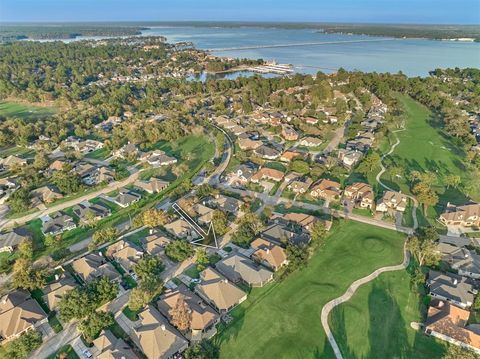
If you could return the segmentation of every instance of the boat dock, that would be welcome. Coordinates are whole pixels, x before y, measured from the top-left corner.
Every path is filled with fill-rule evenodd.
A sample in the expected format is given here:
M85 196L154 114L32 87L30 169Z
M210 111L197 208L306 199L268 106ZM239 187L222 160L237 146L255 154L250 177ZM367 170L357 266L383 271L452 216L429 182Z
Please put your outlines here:
M250 71L262 74L273 73L273 74L286 75L291 73L294 72L293 66L289 64L277 64L273 62L274 63L267 63L263 65L254 66L252 67L248 67L247 70Z

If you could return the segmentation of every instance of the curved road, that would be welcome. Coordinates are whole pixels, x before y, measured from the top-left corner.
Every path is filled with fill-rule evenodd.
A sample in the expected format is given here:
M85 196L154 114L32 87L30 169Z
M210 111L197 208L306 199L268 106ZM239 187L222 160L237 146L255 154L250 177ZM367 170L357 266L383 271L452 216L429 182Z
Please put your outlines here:
M404 246L404 258L402 264L397 265L382 267L376 270L370 274L353 282L343 295L330 301L322 308L321 315L321 323L337 359L343 359L340 349L329 326L328 319L330 312L337 306L349 300L354 294L359 287L373 280L383 273L387 272L403 270L408 266L410 259L410 254Z
M383 160L394 152L395 148L400 144L400 139L395 134L396 138L396 143L393 144L388 152L382 155L380 163L381 168L380 172L376 175L376 181L384 188L390 191L396 191L385 184L381 181L381 177L386 170L386 169L383 163ZM412 216L413 222L413 228L415 231L418 227L417 210L419 204L415 197L410 195L404 194L406 196L413 202ZM394 133L400 132L406 130L404 128L397 130L391 132Z

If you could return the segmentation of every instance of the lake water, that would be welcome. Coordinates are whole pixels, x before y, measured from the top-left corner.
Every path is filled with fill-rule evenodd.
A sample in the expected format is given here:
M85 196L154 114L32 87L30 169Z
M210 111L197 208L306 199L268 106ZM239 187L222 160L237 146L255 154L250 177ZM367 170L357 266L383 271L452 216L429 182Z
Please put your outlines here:
M315 73L320 70L326 73L330 73L341 67L350 70L359 70L369 72L402 72L410 76L426 76L430 70L437 68L458 67L480 67L480 43L413 39L394 39L342 34L325 34L309 29L254 28L250 27L231 28L209 27L182 27L156 27L143 31L143 35L161 35L166 37L169 42L191 42L199 49L212 49L266 45L320 42L330 42L376 40L371 42L358 42L272 48L262 48L228 51L215 51L214 55L233 57L271 60L294 65L298 72Z

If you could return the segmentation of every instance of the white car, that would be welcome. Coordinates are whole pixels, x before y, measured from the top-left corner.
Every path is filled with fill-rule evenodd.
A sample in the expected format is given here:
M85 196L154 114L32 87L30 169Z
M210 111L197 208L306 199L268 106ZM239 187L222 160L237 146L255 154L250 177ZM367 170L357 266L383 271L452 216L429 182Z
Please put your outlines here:
M86 349L82 351L84 352L83 353L85 357L90 359L91 358L94 356L89 352L90 351Z

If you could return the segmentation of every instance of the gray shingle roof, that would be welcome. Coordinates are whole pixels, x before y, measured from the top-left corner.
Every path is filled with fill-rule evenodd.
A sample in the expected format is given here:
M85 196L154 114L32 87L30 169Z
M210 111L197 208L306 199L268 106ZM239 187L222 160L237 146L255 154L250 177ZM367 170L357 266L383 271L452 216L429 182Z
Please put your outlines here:
M463 304L473 303L474 299L474 293L475 291L473 287L469 282L467 278L451 273L446 273L430 270L428 276L428 281L430 293L444 297Z

